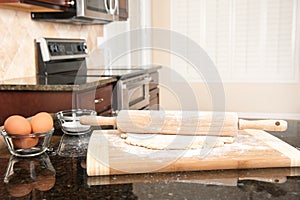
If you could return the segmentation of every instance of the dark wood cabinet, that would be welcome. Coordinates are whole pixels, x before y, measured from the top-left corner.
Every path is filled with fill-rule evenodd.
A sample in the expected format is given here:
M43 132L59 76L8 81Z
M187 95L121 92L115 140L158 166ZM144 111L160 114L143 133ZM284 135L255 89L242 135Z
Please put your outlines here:
M75 1L69 0L0 0L0 8L5 8L33 12L56 12L67 11L69 7L74 4L72 3Z
M9 9L26 11L28 12L35 13L35 19L39 18L37 17L36 16L38 12L42 13L57 12L66 12L61 15L57 13L57 17L56 15L55 18L56 20L53 21L57 22L61 16L62 18L66 17L65 14L67 14L67 16L72 15L73 17L73 13L76 9L75 0L0 0L0 8L4 8ZM125 21L128 19L129 15L129 9L128 0L119 0L118 7L118 16L114 18L114 20L119 21ZM76 21L76 24L80 24L82 22ZM86 25L86 21L82 23Z
M112 84L110 84L105 86L89 89L84 91L80 91L76 96L76 103L78 108L87 109L91 109L95 110L98 114L99 115L110 115L112 112L112 96L113 88Z
M38 5L46 5L59 6L68 7L70 6L72 1L70 0L20 0L21 2L35 5L35 4Z
M64 110L68 110L76 108L87 109L91 109L96 110L99 115L109 115L113 112L111 111L112 105L111 103L113 86L112 83L106 85L100 86L96 88L90 88L85 90L67 91L21 91L11 90L1 91L0 102L0 126L4 124L5 119L10 116L16 114L21 115L25 117L29 117L34 115L39 112L46 111L44 112L55 113Z
M73 96L72 92L67 92L35 91L1 91L0 106L0 124L2 125L7 117L17 114L25 117L29 117L34 115L39 112L44 111L51 113L55 113L61 110L67 110L72 108L73 104Z
M152 110L159 110L159 78L159 73L156 71L149 73L150 77L151 77L151 81L149 85L149 90L150 98L149 109Z
M126 21L129 16L129 13L128 0L119 0L119 19L120 21L124 20Z
M152 110L159 110L159 88L155 88L155 89L150 90L150 98L149 109Z

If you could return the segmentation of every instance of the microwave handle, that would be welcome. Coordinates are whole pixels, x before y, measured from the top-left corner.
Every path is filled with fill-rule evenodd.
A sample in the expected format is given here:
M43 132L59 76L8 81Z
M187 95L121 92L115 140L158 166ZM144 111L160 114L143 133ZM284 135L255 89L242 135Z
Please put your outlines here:
M118 7L118 0L114 0L114 8L111 8L111 13L113 16L116 12ZM112 3L112 0L109 1Z
M152 79L150 78L145 78L145 79L136 83L132 83L128 86L129 85L125 84L121 87L124 89L130 89L135 88L141 86L145 84L149 84Z
M105 10L106 8L107 13L112 14L110 15L114 15L115 14L118 7L118 0L114 0L114 8L111 7L113 0L110 0L109 3L109 7L107 4L107 0L104 0Z
M107 4L107 0L102 0L104 1L104 5L107 12L108 14L110 11Z

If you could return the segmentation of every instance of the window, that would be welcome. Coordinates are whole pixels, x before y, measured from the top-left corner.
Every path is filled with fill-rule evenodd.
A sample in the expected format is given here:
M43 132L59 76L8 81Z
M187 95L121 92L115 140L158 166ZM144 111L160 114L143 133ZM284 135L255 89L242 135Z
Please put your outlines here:
M196 1L190 0L171 0L171 29L182 34L195 41L205 50L214 63L221 77L224 82L292 82L297 80L298 74L298 70L299 44L298 40L299 34L298 30L299 26L299 22L297 14L298 6L297 0L200 0ZM185 74L186 78L198 81L200 78L190 65L177 56L171 55L171 65L181 74ZM192 53L197 53L185 46L187 52Z
M141 41L145 44L151 44L151 37L147 35L143 34L142 28L150 27L151 21L151 0L129 0L129 19L126 21L117 21L104 25L104 38L98 39L100 44L99 46L105 41L111 39L115 36L123 33L126 41L124 45L126 45L126 49L130 49L130 45L131 41L130 34L127 34L128 31L141 29L141 33L140 37ZM130 52L125 52L120 58L116 58L112 59L111 52L114 49L106 49L103 51L104 57L104 65L107 67L126 67L130 68L130 65L142 65L151 64L151 51L146 49ZM114 48L118 49L118 46L114 47Z

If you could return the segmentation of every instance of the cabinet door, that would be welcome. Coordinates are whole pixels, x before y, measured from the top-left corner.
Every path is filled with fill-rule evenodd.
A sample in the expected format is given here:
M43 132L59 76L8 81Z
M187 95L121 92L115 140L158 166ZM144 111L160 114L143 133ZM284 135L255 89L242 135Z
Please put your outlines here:
M159 110L159 88L154 88L156 89L153 89L149 91L150 97L149 109L152 110Z
M113 87L111 84L105 86L88 90L82 91L79 92L77 96L76 101L77 107L83 109L91 109L96 111L97 113L101 115L111 113L111 108L112 102L111 104L112 98L112 93Z
M69 7L72 1L73 0L21 0L21 2L35 5L47 4L51 5L62 6Z
M54 92L44 91L46 92L40 91L1 91L0 106L0 124L2 125L7 117L11 115L16 115L14 114L22 115L25 117L29 117L34 115L39 112L43 111L51 113L55 113L59 111L72 109L73 105L73 96L72 92Z
M122 20L127 20L129 11L128 2L128 0L119 0L119 19Z
M52 0L54 1L48 0L0 0L0 8L19 10L31 12L56 12L67 11L72 4L73 0Z

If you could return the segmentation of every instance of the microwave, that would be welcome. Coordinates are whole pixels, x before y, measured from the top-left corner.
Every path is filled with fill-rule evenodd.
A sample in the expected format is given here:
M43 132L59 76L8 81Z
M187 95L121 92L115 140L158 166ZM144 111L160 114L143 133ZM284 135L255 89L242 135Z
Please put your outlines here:
M128 0L72 0L69 7L67 11L61 12L35 12L31 13L31 18L34 20L54 22L70 23L77 24L105 24L110 22L119 20L119 16L120 10L123 17L124 10L128 12ZM121 18L124 19L124 17Z

